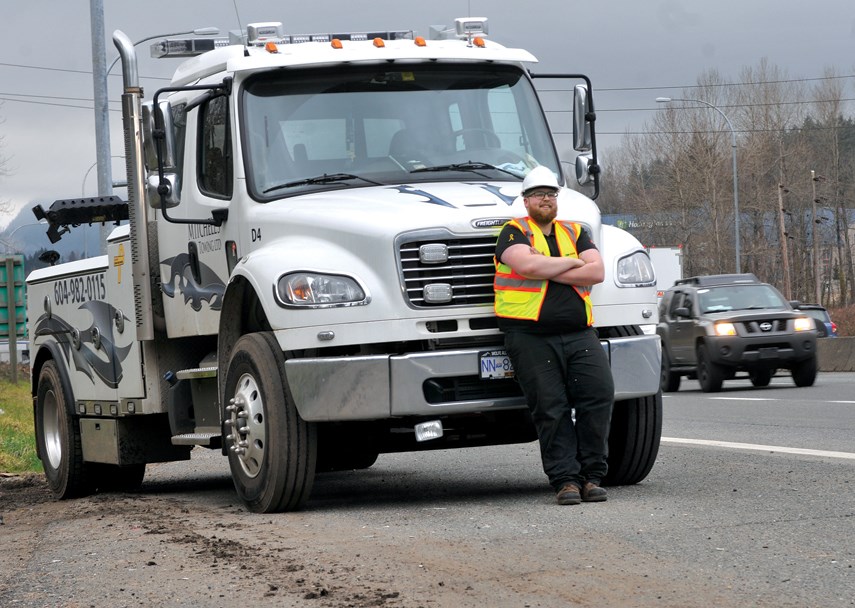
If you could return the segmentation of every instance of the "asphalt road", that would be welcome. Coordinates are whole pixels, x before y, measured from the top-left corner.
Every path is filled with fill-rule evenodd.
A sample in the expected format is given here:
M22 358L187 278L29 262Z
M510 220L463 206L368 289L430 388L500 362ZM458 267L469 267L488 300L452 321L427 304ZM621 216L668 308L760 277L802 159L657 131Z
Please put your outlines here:
M305 510L297 514L251 515L237 505L224 458L197 449L191 462L150 465L141 493L110 500L102 496L34 508L48 523L29 531L16 528L21 511L11 511L0 533L0 589L0 604L27 606L129 605L225 606L237 601L262 606L361 606L413 607L506 606L839 607L855 605L855 373L821 373L814 388L796 388L788 376L776 377L769 389L754 389L747 380L729 381L720 394L702 394L694 381L683 380L683 391L666 395L662 448L649 478L636 486L610 488L608 503L558 507L543 477L535 444L381 456L371 470L320 475Z

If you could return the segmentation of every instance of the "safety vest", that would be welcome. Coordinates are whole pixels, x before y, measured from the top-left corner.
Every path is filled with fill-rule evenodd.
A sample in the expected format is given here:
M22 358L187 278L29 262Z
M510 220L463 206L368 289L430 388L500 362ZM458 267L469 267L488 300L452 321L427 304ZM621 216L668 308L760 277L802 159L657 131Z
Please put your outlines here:
M495 303L495 314L500 317L538 321L541 309L544 302L549 281L545 280L527 278L517 273L509 266L494 258L496 272L494 281ZM560 256L578 257L576 242L582 229L580 225L575 223L556 221L553 225ZM544 255L551 256L546 238L538 225L529 217L513 219L506 224L517 228L527 237L534 248ZM588 326L593 325L592 305L589 286L572 286L583 300L585 305Z

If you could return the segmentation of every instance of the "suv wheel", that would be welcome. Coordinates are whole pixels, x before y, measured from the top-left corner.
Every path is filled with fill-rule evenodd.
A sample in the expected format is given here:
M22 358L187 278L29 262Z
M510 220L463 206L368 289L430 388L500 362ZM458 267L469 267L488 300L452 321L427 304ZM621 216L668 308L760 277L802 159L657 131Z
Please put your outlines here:
M765 387L769 385L772 377L772 370L764 369L760 370L754 370L749 373L749 377L753 386L756 387Z
M660 384L662 392L675 392L679 390L681 380L681 376L679 373L672 371L670 359L667 354L666 350L663 347L662 351L661 362L661 371Z
M697 376L703 392L720 392L724 378L724 372L720 366L711 361L706 345L702 344L697 347Z
M799 363L792 368L792 376L796 386L802 387L813 386L817 372L817 364L816 357L812 357Z

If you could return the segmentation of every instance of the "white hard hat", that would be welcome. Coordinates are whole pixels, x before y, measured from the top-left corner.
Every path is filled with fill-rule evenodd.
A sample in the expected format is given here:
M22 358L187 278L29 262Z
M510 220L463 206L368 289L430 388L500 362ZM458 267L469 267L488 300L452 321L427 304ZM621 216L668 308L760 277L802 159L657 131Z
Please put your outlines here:
M537 166L528 173L524 179L522 186L522 192L523 194L537 187L545 187L557 190L560 188L555 175L552 170L545 166Z

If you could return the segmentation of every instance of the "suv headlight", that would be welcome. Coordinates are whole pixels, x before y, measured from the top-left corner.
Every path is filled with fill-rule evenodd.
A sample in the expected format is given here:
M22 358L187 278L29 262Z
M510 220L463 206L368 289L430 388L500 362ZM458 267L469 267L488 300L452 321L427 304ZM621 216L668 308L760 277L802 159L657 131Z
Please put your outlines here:
M794 323L794 327L795 331L807 331L817 328L812 318L806 317L800 317L795 319Z
M714 324L714 331L717 336L733 336L737 335L736 328L732 322L718 322Z
M653 267L649 257L644 251L637 251L622 258L617 261L616 276L616 281L619 287L633 287L654 285L655 281Z
M346 276L302 271L286 274L278 279L276 289L277 300L281 305L291 307L307 307L312 308L363 305L369 302L366 292L353 278Z

